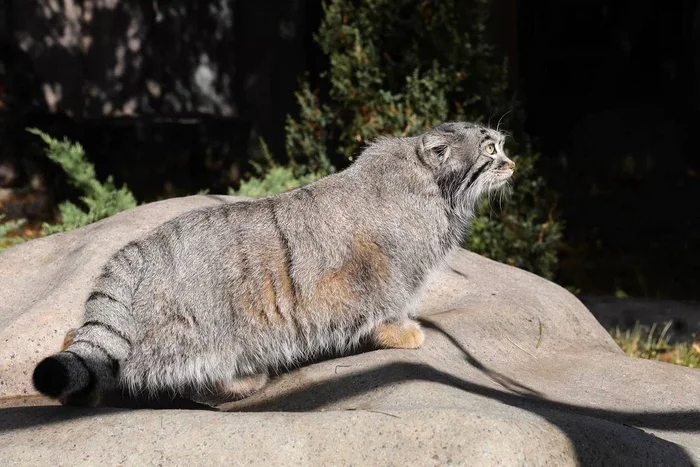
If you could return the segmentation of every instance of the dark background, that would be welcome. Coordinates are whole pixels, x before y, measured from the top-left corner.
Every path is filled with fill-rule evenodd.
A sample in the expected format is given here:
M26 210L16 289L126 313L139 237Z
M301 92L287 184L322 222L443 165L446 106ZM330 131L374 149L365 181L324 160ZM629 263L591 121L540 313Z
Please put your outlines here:
M329 65L312 40L322 14L320 2L300 0L137 1L129 0L54 2L47 0L5 0L0 7L0 210L16 218L51 219L57 202L74 195L57 168L48 163L24 128L34 125L51 134L81 141L101 177L113 174L118 184L127 183L140 202L207 189L222 193L247 174L258 136L264 137L276 157L284 155L284 119L296 111L294 95L300 75L308 71L312 87L325 89L319 73ZM557 282L593 294L625 293L636 296L697 299L700 268L700 157L694 138L699 123L700 89L700 6L697 1L537 1L494 0L490 30L494 41L509 60L510 81L524 103L527 130L542 155L541 172L559 196L558 209L567 229ZM79 5L80 14L64 6Z
M547 180L561 195L561 209L567 225L567 242L571 250L563 255L560 282L575 284L589 292L609 292L610 286L640 295L697 298L700 267L700 209L700 153L696 142L700 93L699 57L700 10L697 2L612 1L544 2L522 2L519 9L518 52L529 131L539 139L540 148L548 163Z

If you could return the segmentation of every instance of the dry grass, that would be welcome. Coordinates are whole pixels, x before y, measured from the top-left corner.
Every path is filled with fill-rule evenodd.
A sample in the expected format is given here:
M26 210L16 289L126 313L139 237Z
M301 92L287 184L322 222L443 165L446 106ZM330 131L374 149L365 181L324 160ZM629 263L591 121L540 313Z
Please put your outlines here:
M618 327L609 332L616 342L627 355L641 358L652 359L689 367L694 368L700 368L700 341L671 343L669 333L672 322L667 322L661 330L656 323L648 329L643 329L638 322L632 330L621 331Z

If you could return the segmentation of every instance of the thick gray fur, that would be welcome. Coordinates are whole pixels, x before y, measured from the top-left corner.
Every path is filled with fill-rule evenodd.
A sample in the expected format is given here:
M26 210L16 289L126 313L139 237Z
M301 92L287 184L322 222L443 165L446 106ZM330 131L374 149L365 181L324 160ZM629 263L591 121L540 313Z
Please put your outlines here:
M230 383L260 374L261 385L270 369L284 368L327 351L349 352L383 323L403 322L416 316L415 301L426 278L464 238L477 202L484 194L504 186L512 174L513 164L504 154L502 133L475 124L454 122L443 124L415 137L382 137L367 146L351 167L293 191L269 197L199 209L166 222L143 239L128 244L108 261L87 301L83 326L76 330L69 347L39 363L33 378L38 389L66 403L91 404L105 391L124 389L132 393L168 391L196 398L208 392L215 395Z

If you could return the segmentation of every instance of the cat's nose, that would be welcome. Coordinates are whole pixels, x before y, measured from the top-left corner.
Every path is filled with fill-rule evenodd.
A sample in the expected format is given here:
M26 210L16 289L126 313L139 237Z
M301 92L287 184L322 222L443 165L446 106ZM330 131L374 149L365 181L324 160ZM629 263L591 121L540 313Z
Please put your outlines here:
M506 158L503 164L506 167L511 170L514 170L515 166L515 163L511 160L507 158Z

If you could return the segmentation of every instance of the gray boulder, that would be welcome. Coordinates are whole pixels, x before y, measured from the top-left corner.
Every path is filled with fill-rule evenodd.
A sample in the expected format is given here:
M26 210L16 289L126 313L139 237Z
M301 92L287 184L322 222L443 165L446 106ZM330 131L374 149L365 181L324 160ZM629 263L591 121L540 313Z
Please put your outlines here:
M223 411L204 410L182 401L152 400L114 400L111 408L91 409L64 408L36 394L30 383L34 365L44 356L58 350L67 329L79 323L84 302L103 263L120 247L170 218L188 210L236 199L222 196L195 196L144 205L78 230L28 242L0 255L0 459L10 459L10 464L55 465L60 460L71 465L229 464L290 465L434 465L451 463L474 465L700 465L700 371L625 356L586 308L564 289L532 274L462 251L456 252L445 269L433 276L421 303L426 342L420 350L378 350L317 362L277 376L266 389L250 398L223 406Z

